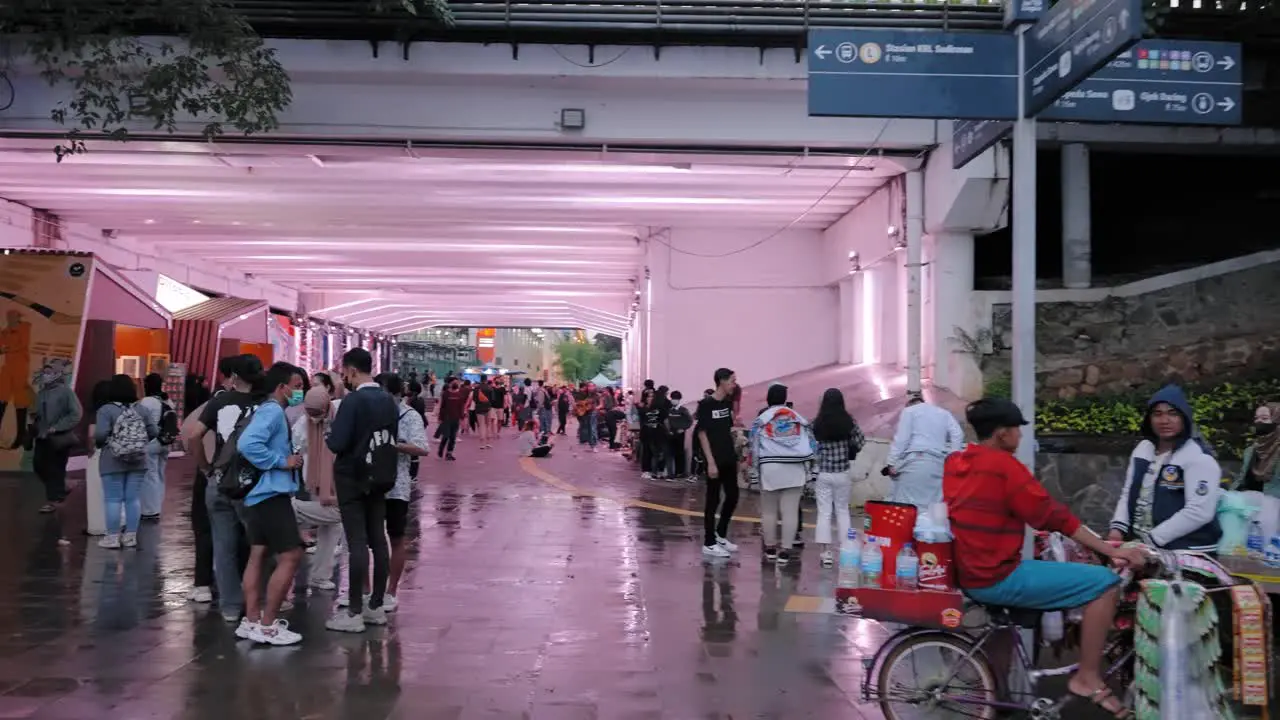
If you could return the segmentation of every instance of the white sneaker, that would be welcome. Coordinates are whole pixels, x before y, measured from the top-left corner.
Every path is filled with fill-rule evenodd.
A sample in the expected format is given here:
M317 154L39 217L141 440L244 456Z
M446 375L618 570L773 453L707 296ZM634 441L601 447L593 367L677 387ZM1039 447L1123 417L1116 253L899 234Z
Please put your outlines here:
M187 598L190 602L205 604L211 603L213 599L211 589L206 586L199 586L192 589Z
M640 479L647 481L654 479L652 474L647 472L643 472Z
M739 550L738 545L729 541L727 538L717 536L717 545L729 552L735 552Z
M395 595L385 594L382 609L389 613L393 613L397 611L398 607L398 601Z
M258 625L249 638L256 643L280 646L295 645L303 639L301 635L289 629L288 620L278 619L269 627Z
M240 639L253 639L261 629L260 623L250 621L247 617L241 619L239 624L235 631L236 637Z
M348 607L350 603L349 600L349 591L344 589L339 592L336 599L336 607L343 608Z
M376 609L365 607L361 617L365 625L376 625L374 626L386 625L388 621L387 616L387 612L383 606Z
M331 591L336 588L336 584L331 580L320 578L316 579L313 579L311 583L311 587L318 590Z
M731 557L731 553L721 545L717 544L718 545L707 546L703 545L702 552L704 556L718 558L727 558Z
M132 548L137 547L137 540L136 533L126 532L121 537L121 543L124 548Z
M294 608L294 604L290 600L286 599L282 601L282 602L278 612L285 613L292 611Z
M338 610L326 623L325 627L330 630L339 632L354 633L360 633L365 631L365 623L363 617L359 615L354 615L344 610Z
M834 564L834 555L832 551L828 550L821 553L820 557L823 567L832 567Z
M119 535L113 534L108 534L98 541L98 545L100 548L109 549L119 549L121 546L121 540Z

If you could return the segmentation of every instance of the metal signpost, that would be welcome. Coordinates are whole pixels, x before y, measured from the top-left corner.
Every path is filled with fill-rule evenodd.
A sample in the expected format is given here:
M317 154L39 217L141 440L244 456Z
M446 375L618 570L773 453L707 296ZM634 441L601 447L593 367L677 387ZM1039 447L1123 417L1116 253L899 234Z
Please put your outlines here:
M1158 124L1184 124L1235 125L1242 121L1242 78L1241 47L1238 43L1166 40L1144 40L1111 61L1073 89L1065 93L1038 116L1044 120L1087 122L1124 122Z
M1009 62L1014 50L1014 39L1006 34L849 28L812 30L809 36L809 116L984 119L1014 116L1018 78Z

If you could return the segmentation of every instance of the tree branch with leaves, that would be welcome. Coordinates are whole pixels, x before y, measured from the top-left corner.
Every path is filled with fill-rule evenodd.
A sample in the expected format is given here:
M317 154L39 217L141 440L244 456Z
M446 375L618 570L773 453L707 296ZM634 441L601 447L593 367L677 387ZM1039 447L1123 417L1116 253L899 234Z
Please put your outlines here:
M198 123L202 137L210 141L230 130L245 135L262 134L278 128L278 116L292 101L289 77L276 56L232 3L222 0L13 0L0 4L0 35L19 41L19 51L33 59L41 76L52 88L69 87L71 97L50 109L51 119L68 129L66 137L53 148L58 160L86 151L86 139L126 140L129 127L143 122L155 130L174 134L182 123ZM453 21L445 0L370 0L369 12L394 13L447 25Z

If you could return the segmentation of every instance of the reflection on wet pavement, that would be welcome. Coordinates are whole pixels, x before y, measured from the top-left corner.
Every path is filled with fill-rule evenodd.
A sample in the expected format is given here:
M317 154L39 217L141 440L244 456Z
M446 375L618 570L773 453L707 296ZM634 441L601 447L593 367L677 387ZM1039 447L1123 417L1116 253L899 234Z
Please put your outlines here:
M214 608L188 604L194 554L185 508L189 505L190 469L183 461L172 461L166 511L159 524L143 524L138 551L103 551L83 535L83 500L71 502L61 518L37 515L41 495L33 478L0 478L0 531L8 551L0 554L0 718L160 720L337 720L501 718L566 719L875 718L879 711L856 703L862 655L872 653L885 634L877 626L824 615L783 611L791 594L831 594L834 573L822 571L811 547L803 564L780 571L760 565L756 523L734 525L743 558L727 565L705 566L700 554L701 518L667 512L661 506L700 510L700 487L643 481L617 455L561 452L538 467L594 495L575 495L525 472L515 457L511 438L481 456L465 442L455 464L424 460L410 565L400 593L401 608L388 627L352 637L323 630L333 593L299 596L289 621L305 637L300 647L268 648L237 642ZM640 497L652 505L632 508L608 497ZM59 522L65 523L70 546L58 547ZM740 515L754 515L754 500L748 495Z

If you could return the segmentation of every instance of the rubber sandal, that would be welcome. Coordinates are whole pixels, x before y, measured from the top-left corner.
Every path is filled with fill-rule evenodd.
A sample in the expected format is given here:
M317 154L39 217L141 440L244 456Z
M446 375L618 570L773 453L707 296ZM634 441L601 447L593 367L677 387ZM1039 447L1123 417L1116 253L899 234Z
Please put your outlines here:
M1111 689L1104 685L1088 695L1083 695L1068 689L1068 693L1075 699L1085 701L1121 720L1130 720L1133 716L1132 710L1122 706L1117 710L1113 711L1108 709L1104 703L1110 698L1120 702Z

